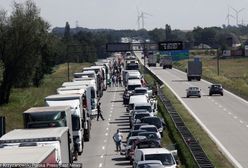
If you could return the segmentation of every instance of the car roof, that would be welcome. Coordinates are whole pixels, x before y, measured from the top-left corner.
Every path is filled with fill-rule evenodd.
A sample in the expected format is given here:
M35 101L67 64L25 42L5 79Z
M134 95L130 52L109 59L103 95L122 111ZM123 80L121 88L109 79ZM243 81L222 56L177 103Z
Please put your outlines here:
M145 155L148 154L171 154L171 152L165 148L145 148L143 149L136 149L140 151Z
M131 138L130 136L128 140L139 139L146 139L146 137L144 136L131 136Z
M141 82L140 79L131 79L133 80L128 80L128 85L133 85L140 84L141 86Z
M154 125L148 125L150 124L146 125L143 125L139 128L158 128Z
M66 111L70 110L70 106L47 106L43 107L34 107L30 108L24 112L22 113L28 113L43 112L47 112L62 111Z
M135 106L151 106L151 104L147 102L143 102L145 103L135 103Z

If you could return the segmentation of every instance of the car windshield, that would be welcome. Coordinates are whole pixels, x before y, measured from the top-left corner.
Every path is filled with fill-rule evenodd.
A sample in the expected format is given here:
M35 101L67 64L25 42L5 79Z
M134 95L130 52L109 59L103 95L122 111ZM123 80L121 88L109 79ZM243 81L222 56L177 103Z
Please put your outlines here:
M144 136L149 139L159 139L158 135L154 132L141 132L137 134L140 136Z
M219 85L212 85L212 88L219 89L217 88L221 88L221 86Z
M189 90L192 91L198 91L200 89L196 87L190 87Z
M126 88L130 91L134 90L136 88L142 86L140 85L128 85L128 88Z
M141 122L144 123L146 123L150 125L155 125L157 128L161 128L162 126L162 124L159 118L154 117L152 118L142 118Z
M146 94L147 92L147 90L143 90L139 89L140 90L135 90L135 93L140 94Z
M135 110L142 110L143 109L148 111L151 112L152 110L151 111L151 106L135 106Z
M145 130L149 132L157 132L157 128L155 127L143 127L145 128L140 128L141 130Z
M142 114L137 114L135 115L135 119L141 119L141 118L149 116L149 113L146 113Z
M140 164L139 163L138 168L161 168L161 164L157 163L142 163L144 164Z
M131 136L138 136L139 133L144 132L144 130L135 130L137 131L132 131L131 134Z
M158 142L154 140L144 140L146 141L141 141L136 144L136 145L138 149L151 148L160 148L161 147L159 142Z
M174 165L175 163L175 162L172 155L170 154L147 154L149 155L145 155L145 160L159 160L163 163L162 164L167 166L168 165Z

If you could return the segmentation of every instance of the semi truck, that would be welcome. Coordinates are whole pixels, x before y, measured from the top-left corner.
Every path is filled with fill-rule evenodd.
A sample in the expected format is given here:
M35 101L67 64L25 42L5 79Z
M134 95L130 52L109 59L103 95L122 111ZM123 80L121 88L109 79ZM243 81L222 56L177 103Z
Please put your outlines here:
M148 66L155 66L156 68L157 60L157 55L153 53L155 52L150 51L148 53Z
M172 57L170 56L160 56L160 66L164 67L162 68L165 69L167 68L172 69Z
M21 162L21 159L29 159L29 156L32 157L39 154L33 150L30 151L34 151L28 155L24 155L19 158L15 157L14 158L14 153L25 148L30 147L36 147L45 148L43 149L50 147L55 148L56 158L56 160L59 165L71 163L73 162L72 158L72 154L70 148L72 142L70 138L70 135L68 127L58 127L56 128L52 128L30 129L16 129L9 132L4 135L0 138L0 154L2 151L2 149L14 149L15 152L5 156L11 158L11 162ZM4 162L3 161L1 156L0 163ZM47 152L49 153L49 149Z
M202 70L202 63L200 59L198 58L194 58L194 60L189 60L187 66L187 77L188 81L190 81L194 79L199 81L201 80Z
M21 147L17 146L13 147L4 146L3 144L3 148L0 149L0 159L1 157L0 164L1 164L5 163L12 167L16 167L13 165L18 164L22 166L20 167L31 167L30 163L31 165L32 163L32 167L37 167L37 168L42 165L46 168L49 167L49 164L58 165L57 159L58 161L59 159L56 154L56 148L53 146L34 146L28 147L30 146L25 147Z
M70 160L73 160L73 154L75 153L73 139L72 123L71 112L70 106L56 106L52 107L33 107L23 112L24 124L24 128L29 129L34 129L41 130L41 128L61 127L68 127L69 131L69 135L70 141L70 150L71 156Z
M84 122L88 122L86 120L87 116L86 112L83 109L82 102L80 94L76 95L69 94L63 95L57 94L59 95L51 95L45 98L45 101L48 106L58 106L65 105L70 106L71 115L72 121L72 129L73 133L74 151L75 158L77 159L77 156L82 154L84 145Z
M86 86L90 88L91 94L91 105L92 111L91 109L92 114L91 115L93 116L97 114L97 105L98 101L97 92L97 88L94 81L96 80L91 79L93 80L86 80L70 82L65 82L62 84L62 88L59 90L63 90L70 89L70 87L86 87ZM80 79L82 78L77 78ZM63 88L65 89L62 89ZM58 93L58 90L57 91Z
M89 67L85 68L84 67L83 72L87 71L91 71L94 70L96 74L97 91L97 95L100 99L103 96L104 84L105 83L104 80L107 80L103 77L105 76L104 71L102 66L93 66Z
M83 146L81 146L81 141L83 145L83 138L85 141L89 141L90 137L91 123L91 119L90 117L92 113L91 110L91 100L90 91L85 91L89 88L84 88L86 89L75 90L60 92L60 94L55 95L51 95L45 98L45 101L48 106L50 106L69 105L71 107L72 119L77 121L79 120L79 125L74 125L74 123L72 123L75 128L74 127L73 135L75 140L78 141L77 139L79 139L80 140L80 155L81 153L81 149ZM77 123L78 123L78 122L74 122Z

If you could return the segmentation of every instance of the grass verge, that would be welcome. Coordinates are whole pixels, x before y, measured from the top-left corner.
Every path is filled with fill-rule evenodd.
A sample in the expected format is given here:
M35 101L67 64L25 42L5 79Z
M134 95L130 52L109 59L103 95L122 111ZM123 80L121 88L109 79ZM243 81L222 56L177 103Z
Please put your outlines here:
M62 64L57 66L56 66L53 73L49 75L46 75L41 86L39 88L33 87L17 89L16 88L12 90L10 98L10 103L2 106L0 106L0 116L5 116L6 118L6 130L7 132L13 129L18 128L23 128L23 120L22 115L23 111L24 111L31 107L38 106L44 106L44 98L49 95L54 94L56 93L56 89L61 86L63 82L67 81L67 64ZM71 63L70 66L71 77L72 79L72 74L75 72L81 71L83 67L91 65L87 63L81 64Z

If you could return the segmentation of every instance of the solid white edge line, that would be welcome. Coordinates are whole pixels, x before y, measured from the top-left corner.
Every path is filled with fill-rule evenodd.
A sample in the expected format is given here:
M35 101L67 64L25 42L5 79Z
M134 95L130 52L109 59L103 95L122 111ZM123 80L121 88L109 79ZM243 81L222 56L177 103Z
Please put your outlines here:
M164 85L165 83L166 85L173 93L178 99L185 107L189 112L195 119L200 125L207 133L210 137L217 145L217 147L218 145L221 151L222 149L224 156L225 154L227 158L233 163L235 167L240 168L244 168L241 165L231 154L221 143L208 129L201 121L193 112L187 105L188 104L184 103L180 96L178 96L178 94L163 80L158 76L157 77L162 81L163 81ZM152 73L153 73L149 67L147 67ZM173 69L178 71L180 71L174 68Z

